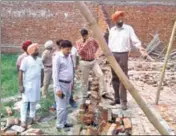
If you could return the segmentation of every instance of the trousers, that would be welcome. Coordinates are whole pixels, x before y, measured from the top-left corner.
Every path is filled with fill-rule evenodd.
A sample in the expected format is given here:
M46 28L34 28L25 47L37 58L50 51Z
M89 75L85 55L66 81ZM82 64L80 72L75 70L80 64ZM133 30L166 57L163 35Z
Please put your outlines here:
M69 83L64 83L60 82L61 91L63 92L64 96L64 98L61 98L56 95L56 91L58 90L55 90L55 94L56 108L57 116L56 123L56 127L61 128L63 128L67 122L68 112L68 108L71 95L72 84L71 83L67 84Z
M90 61L85 61L81 60L80 63L80 67L82 72L82 76L83 82L85 88L83 94L83 96L86 95L86 94L88 90L88 82L89 72L92 70L99 79L99 89L100 87L99 91L100 89L99 94L100 96L106 93L106 86L104 78L104 75L99 65L96 60L92 61L88 62Z
M115 98L116 102L118 100L122 101L120 102L126 104L127 102L127 92L125 87L124 86L120 81L118 77L113 70L112 68L112 83L115 93ZM114 56L116 60L125 74L128 76L128 52L123 52L125 53L113 53Z
M21 117L21 122L26 122L27 118L28 105L30 105L29 116L31 118L35 118L36 110L36 108L37 102L29 102L31 103L27 102L22 102L20 111Z

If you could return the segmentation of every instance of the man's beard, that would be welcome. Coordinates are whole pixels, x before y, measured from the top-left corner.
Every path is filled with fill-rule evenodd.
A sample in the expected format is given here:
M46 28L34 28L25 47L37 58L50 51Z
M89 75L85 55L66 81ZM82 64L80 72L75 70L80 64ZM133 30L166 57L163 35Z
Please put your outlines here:
M116 25L120 28L122 27L124 22L122 21L124 20L119 20Z
M39 53L38 52L34 54L35 57L39 56Z

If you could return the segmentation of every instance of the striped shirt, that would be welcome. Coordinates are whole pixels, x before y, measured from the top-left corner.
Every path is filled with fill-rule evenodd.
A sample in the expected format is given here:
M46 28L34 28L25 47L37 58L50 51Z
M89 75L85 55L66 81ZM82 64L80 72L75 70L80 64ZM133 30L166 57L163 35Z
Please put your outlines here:
M99 46L98 45L97 41L95 39L91 38L90 38L85 42L84 43L82 39L81 39L76 42L76 46L78 53L81 58L81 59L86 60L91 60L95 59L95 55L97 51Z

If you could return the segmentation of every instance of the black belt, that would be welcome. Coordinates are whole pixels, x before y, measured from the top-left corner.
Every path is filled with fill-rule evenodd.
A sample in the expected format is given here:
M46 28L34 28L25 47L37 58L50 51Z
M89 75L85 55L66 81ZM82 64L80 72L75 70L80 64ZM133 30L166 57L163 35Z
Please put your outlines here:
M80 60L85 61L90 61L88 62L93 61L95 60L93 59L87 60L83 59Z
M111 53L118 54L126 54L130 52L113 52Z
M71 83L71 81L59 80L59 82L67 83L67 84Z
M47 68L52 68L52 66L43 66Z

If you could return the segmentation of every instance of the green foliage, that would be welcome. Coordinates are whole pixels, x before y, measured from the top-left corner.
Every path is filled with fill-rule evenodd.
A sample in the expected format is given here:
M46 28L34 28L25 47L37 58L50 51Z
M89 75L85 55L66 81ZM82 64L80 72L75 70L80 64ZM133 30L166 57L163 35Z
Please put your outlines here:
M18 55L8 54L2 54L1 57L1 66L2 70L1 81L1 94L2 94L1 98L12 96L17 94L18 92L18 73L16 69L16 62Z

